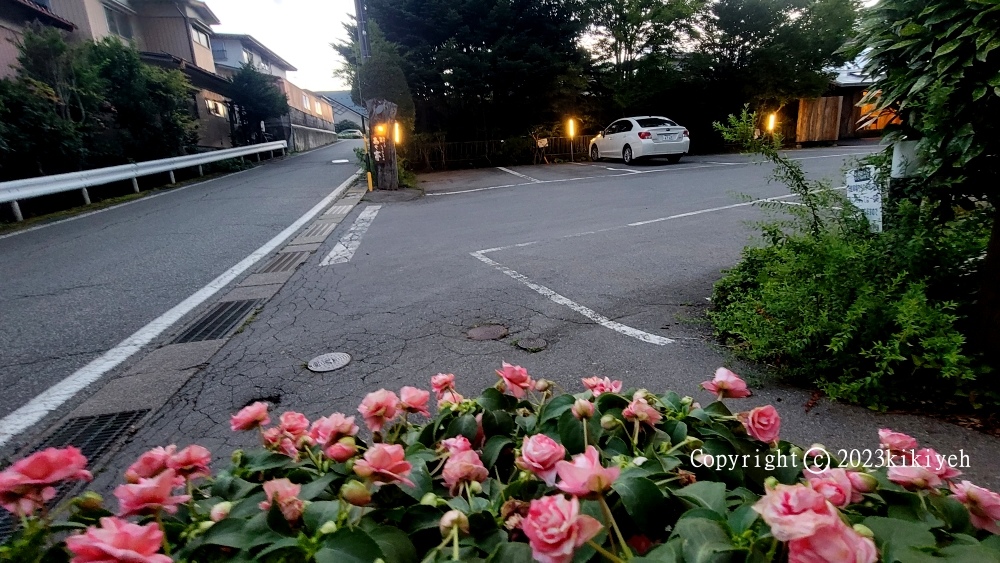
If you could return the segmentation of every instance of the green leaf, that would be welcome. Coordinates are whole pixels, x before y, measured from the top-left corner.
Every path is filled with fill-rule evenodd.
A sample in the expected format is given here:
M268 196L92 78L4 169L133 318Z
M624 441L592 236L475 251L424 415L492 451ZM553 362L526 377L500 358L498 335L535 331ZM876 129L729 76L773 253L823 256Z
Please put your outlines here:
M368 531L370 536L378 545L384 555L387 562L414 563L418 560L417 550L409 538L402 530L394 527L380 526Z
M500 393L496 388L490 387L485 390L480 397L476 398L476 402L482 406L485 411L502 411L512 409L517 403L516 398Z
M985 96L988 90L986 86L982 86L974 90L972 98L974 102L979 100Z
M922 90L932 82L935 78L935 76L927 74L920 77L909 91L908 96L912 96Z
M403 529L411 533L429 529L436 529L444 512L440 508L423 505L416 505L406 510L402 523Z
M641 563L683 563L683 557L682 550L683 540L678 539L669 541L665 544L657 546L643 557L634 558L630 561Z
M545 404L538 419L538 424L543 424L550 420L556 419L571 408L576 399L571 395L560 395Z
M427 469L425 461L424 462L413 463L408 478L415 486L410 487L402 483L398 483L398 487L409 496L418 501L422 499L425 494L433 491L433 480Z
M952 545L941 549L940 553L945 556L945 560L957 563L971 562L980 563L1000 563L1000 554L997 553L982 545Z
M264 450L250 452L245 454L245 466L248 471L255 473L280 468L291 467L294 463L292 459L285 455L275 453Z
M302 485L300 493L297 497L303 500L312 500L323 493L335 479L339 477L336 473L328 473L311 482Z
M323 543L324 547L317 552L315 556L316 563L370 563L376 559L385 557L378 544L366 533L358 529L342 529L324 538Z
M500 411L484 411L482 421L485 436L490 437L499 435L506 436L510 436L514 431L516 427L515 421L508 412Z
M612 393L603 393L595 399L595 405L599 411L603 413L615 408L620 409L626 408L629 404L629 400L622 396Z
M467 438L470 442L474 441L478 433L478 424L474 416L467 414L453 420L449 425L445 434L445 438L452 438L461 435Z
M264 557L275 552L286 549L295 548L300 552L297 557L292 556L292 560L299 560L303 559L305 554L302 551L297 538L284 538L270 545L259 553L255 554L255 559L260 560L264 560Z
M583 423L575 417L571 411L567 410L560 417L558 423L558 430L560 441L570 455L582 453L585 449L584 438Z
M985 62L987 57L991 51L999 47L1000 47L1000 38L997 38L990 41L984 48L980 48L977 52L976 57L978 61Z
M339 501L315 501L307 505L303 514L303 521L307 529L314 534L325 524L331 521L336 521L340 512L340 505Z
M653 481L645 477L635 477L623 478L619 477L611 486L618 493L627 512L638 527L645 533L661 533L664 528L664 522L662 516L666 510L663 494Z
M735 535L740 535L751 527L758 517L758 513L752 509L752 505L743 505L738 508L728 515L728 523L730 528Z
M910 22L900 30L899 35L903 37L908 37L919 34L925 31L927 29L921 25L914 22Z
M736 549L722 524L712 520L696 518L678 520L674 530L672 536L681 538L682 542L681 549L686 563L722 563L732 560L732 551Z
M533 561L531 548L526 543L514 542L504 542L497 546L497 548L492 552L487 560L487 563L532 563Z
M690 502L695 506L699 506L711 509L721 515L725 515L727 511L725 499L726 493L726 487L722 482L699 481L683 488L672 492L674 496Z
M485 466L490 469L495 465L504 448L515 445L508 436L497 435L490 438L486 443L483 448L482 460Z
M929 499L931 504L939 515L943 518L952 533L959 533L965 531L971 531L971 527L969 510L952 496L933 496Z
M921 554L930 559L929 555L922 553L916 549L933 547L937 544L935 537L927 524L898 519L873 516L865 519L863 524L874 532L876 542L882 555L882 560L886 563L908 563L922 560Z
M233 548L240 548L245 547L244 542L245 538L244 534L244 530L246 526L246 520L227 518L216 523L207 531L203 537L204 543L208 545L215 545Z

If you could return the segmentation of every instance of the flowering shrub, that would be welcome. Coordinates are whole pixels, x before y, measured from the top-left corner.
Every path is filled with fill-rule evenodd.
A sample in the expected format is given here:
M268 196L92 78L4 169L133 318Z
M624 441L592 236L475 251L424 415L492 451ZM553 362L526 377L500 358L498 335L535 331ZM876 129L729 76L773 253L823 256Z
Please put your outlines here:
M118 505L109 507L93 492L68 502L65 507L48 507L59 482L90 479L84 458L73 448L39 452L0 472L0 505L18 517L21 527L0 549L0 561L43 561L161 563L170 561L373 562L391 563L457 561L569 563L590 561L701 562L734 561L849 562L949 560L954 561L998 561L1000 550L1000 495L964 480L948 458L920 445L911 437L884 429L879 432L881 469L852 466L814 446L807 451L780 439L781 417L771 405L734 414L722 399L737 401L751 392L737 375L721 368L705 385L706 405L672 392L655 394L643 389L622 392L622 382L596 378L583 379L582 393L562 394L552 382L532 379L524 368L504 364L497 385L471 400L460 395L453 374L439 374L430 380L438 411L429 421L430 392L406 386L397 394L383 389L366 396L358 410L371 435L363 440L354 416L338 413L311 421L300 413L284 412L273 426L267 404L256 402L231 417L233 431L259 432L263 449L233 454L231 466L212 475L209 452L200 446L157 448L141 456L125 473L125 482L114 491Z

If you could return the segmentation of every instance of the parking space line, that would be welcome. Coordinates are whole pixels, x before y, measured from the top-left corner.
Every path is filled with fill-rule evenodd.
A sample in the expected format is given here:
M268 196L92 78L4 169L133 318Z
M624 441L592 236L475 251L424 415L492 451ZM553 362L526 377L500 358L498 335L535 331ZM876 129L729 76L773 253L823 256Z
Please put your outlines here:
M320 266L327 266L335 264L347 263L351 260L361 244L361 238L367 231L381 208L381 205L373 205L365 208L359 215L350 229L334 247L332 251L321 261Z
M497 167L497 169L515 176L529 180L535 183L541 182L538 179L525 175L504 167Z
M554 302L567 307L600 325L625 335L648 343L662 346L674 342L674 340L642 331L614 321L582 305L571 300L547 287L535 283L525 276L487 257L482 253L487 251L471 252L473 257L493 267Z

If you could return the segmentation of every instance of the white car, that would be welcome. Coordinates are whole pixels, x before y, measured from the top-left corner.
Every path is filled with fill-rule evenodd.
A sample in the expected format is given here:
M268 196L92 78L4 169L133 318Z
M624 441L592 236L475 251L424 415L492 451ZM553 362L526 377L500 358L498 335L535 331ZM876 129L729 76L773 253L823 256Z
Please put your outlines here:
M602 158L620 158L627 164L632 164L637 159L660 156L666 157L671 163L679 162L682 156L689 152L690 144L689 131L668 118L660 116L641 116L618 119L592 139L590 145L590 156L592 161L597 161Z

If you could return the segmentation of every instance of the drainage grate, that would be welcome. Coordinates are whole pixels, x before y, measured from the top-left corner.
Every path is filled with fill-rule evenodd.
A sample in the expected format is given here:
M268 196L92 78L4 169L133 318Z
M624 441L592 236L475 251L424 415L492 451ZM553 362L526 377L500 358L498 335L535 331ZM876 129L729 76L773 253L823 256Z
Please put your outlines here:
M302 234L299 238L313 238L324 237L331 233L337 225L333 223L318 223L320 222L314 224Z
M338 205L330 208L323 216L346 215L352 210L353 206L349 205Z
M257 273L275 273L293 270L296 266L307 258L311 253L304 251L292 252L278 254L270 263Z
M94 465L114 444L122 436L129 431L130 427L147 414L150 410L137 410L102 415L81 417L70 419L44 441L35 451L43 450L51 447L58 448L73 446L79 448L84 456L89 460L91 469ZM0 544L14 532L14 521L10 513L0 510ZM73 482L56 488L56 497L47 504L51 507L56 505L64 498L85 484Z
M183 343L213 340L222 338L235 328L248 314L264 300L239 300L234 301L218 303L200 319L178 336L172 343Z

